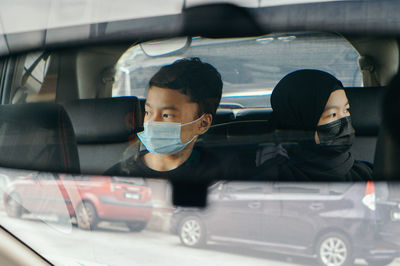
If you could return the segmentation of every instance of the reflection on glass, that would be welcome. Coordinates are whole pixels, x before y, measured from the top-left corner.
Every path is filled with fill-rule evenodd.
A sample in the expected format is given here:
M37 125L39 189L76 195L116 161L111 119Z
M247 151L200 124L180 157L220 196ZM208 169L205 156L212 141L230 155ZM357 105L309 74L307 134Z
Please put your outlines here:
M254 265L311 265L317 259L321 265L346 265L354 260L356 265L374 265L379 262L399 266L400 248L400 203L392 191L398 191L400 184L364 182L360 183L303 183L217 182L209 187L208 207L204 209L173 207L171 203L171 187L165 180L151 179L35 173L1 168L1 176L7 177L2 188L5 200L0 215L0 224L58 266L80 263L86 265L127 265L133 261L138 264L155 265L163 264L166 260L175 265L187 265L194 257L199 265L212 261L221 265L241 265L245 262Z

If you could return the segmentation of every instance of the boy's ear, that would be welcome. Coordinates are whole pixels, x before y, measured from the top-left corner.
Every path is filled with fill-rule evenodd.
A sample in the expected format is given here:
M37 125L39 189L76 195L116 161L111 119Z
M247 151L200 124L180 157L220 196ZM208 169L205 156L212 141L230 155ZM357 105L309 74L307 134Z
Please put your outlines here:
M212 123L213 118L212 114L204 114L202 120L201 118L200 128L199 128L201 133L199 134L205 134L203 133L207 132L210 127Z

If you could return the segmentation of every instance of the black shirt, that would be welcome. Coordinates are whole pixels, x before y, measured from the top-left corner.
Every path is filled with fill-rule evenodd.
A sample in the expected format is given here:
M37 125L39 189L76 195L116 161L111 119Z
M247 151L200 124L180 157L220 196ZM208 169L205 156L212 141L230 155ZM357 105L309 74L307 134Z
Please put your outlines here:
M285 182L300 182L304 181L319 182L346 182L367 181L372 179L372 170L371 166L365 162L354 160L350 152L343 153L336 156L328 156L304 149L296 145L283 148L281 144L274 147L268 147L267 149L271 158L266 160L259 168L259 174L253 179L258 180Z
M188 159L182 164L176 168L168 171L157 171L150 168L143 162L143 157L148 151L146 150L139 153L139 155L133 156L113 166L105 172L105 175L114 175L140 177L164 178L189 180L194 179L198 181L203 180L218 180L237 179L240 175L240 163L237 157L233 155L224 155L215 153L211 151L200 148L195 148Z

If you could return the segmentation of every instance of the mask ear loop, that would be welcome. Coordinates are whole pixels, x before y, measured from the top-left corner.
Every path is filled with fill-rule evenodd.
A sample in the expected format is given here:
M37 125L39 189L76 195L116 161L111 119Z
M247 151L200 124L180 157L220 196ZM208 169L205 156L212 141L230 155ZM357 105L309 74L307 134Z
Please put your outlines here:
M194 121L183 124L181 124L181 127L184 126L196 123L197 122L202 119L205 115L204 113L202 116L195 120ZM191 143L195 138L199 136L200 135L195 135L191 140L183 144L187 145Z
M205 114L202 115L202 116L195 120L194 121L183 124L181 124L181 127L184 126L192 124L197 122L204 117Z

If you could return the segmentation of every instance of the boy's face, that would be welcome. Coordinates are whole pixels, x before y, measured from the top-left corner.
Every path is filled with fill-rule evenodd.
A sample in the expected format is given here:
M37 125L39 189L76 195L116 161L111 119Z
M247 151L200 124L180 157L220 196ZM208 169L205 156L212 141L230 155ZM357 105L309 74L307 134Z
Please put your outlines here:
M199 108L198 104L190 101L189 97L175 90L165 88L161 88L153 86L149 88L146 101L144 122L175 122L183 124L191 122L199 118L198 109ZM193 139L193 137L205 133L208 129L212 119L211 114L207 114L201 119L195 123L181 127L181 141L185 143Z

